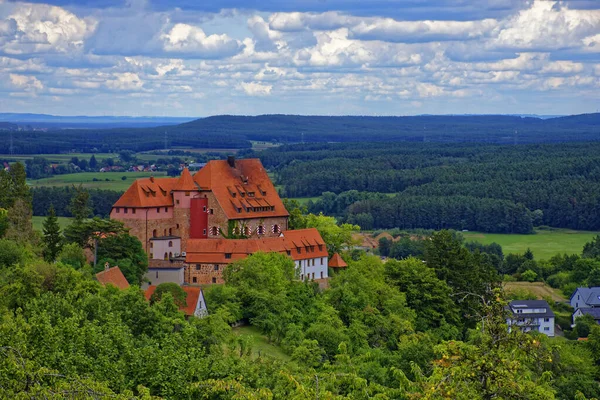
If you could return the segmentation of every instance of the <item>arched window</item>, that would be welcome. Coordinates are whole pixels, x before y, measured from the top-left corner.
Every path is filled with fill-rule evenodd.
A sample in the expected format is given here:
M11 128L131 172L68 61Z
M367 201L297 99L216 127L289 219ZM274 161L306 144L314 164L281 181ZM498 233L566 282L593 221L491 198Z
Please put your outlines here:
M281 233L281 229L279 225L278 224L274 224L272 227L272 233L276 234L280 234Z
M219 228L215 226L212 226L210 230L210 234L213 236L217 236L219 233Z
M157 237L157 231L158 230L154 229L152 235L153 237Z
M170 260L173 256L172 252L169 252L169 258Z
M169 228L169 236L172 236L172 228Z
M173 242L171 241L168 242L168 247L173 247Z
M244 234L245 236L249 236L251 235L251 231L250 227L246 226L244 228Z
M257 228L257 234L260 235L264 235L265 233L265 229L263 225L259 225Z
M233 230L233 234L237 236L238 235L240 235L240 228L238 227L234 227Z
M166 251L164 254L164 260L168 260L168 254Z
M167 236L167 231L168 230L164 229L164 233L163 236Z

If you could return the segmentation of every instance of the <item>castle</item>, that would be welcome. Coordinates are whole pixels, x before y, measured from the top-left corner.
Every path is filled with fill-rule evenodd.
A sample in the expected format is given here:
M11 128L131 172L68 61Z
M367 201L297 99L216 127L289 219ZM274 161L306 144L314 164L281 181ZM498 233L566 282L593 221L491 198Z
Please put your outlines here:
M185 167L178 178L146 178L136 180L112 207L110 218L122 221L141 242L149 258L149 268L146 277L150 284L155 285L165 282L196 284L223 283L222 273L225 265L259 251L284 253L294 260L301 279L327 279L328 253L325 243L316 229L288 230L288 213L260 160L256 159L237 160L231 156L226 160L212 160L193 175Z

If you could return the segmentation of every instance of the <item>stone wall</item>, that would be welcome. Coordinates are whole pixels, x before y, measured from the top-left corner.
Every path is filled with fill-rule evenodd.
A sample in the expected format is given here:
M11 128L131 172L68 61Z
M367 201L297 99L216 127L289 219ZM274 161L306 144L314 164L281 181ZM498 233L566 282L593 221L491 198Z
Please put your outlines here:
M185 276L185 283L192 284L220 284L224 283L223 276L223 271L227 264L186 264L184 278ZM214 269L218 266L218 270Z

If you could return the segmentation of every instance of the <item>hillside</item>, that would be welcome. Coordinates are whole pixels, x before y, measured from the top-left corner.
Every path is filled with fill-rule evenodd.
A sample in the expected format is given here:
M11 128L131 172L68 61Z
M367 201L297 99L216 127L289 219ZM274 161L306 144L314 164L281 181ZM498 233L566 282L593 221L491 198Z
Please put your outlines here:
M47 131L24 131L14 141L14 152L22 154L55 153L73 151L90 152L94 150L106 152L124 150L144 151L165 148L165 135L168 147L176 147L245 149L251 147L251 141L261 141L287 143L314 142L372 142L395 141L424 142L475 142L504 144L543 143L600 140L600 114L581 115L546 119L530 117L493 115L457 116L437 116L433 115L401 117L266 115L254 116L214 116L176 125L142 128L101 129L96 127L89 129L68 129ZM8 141L0 139L0 153L8 153ZM0 138L7 133L0 131Z

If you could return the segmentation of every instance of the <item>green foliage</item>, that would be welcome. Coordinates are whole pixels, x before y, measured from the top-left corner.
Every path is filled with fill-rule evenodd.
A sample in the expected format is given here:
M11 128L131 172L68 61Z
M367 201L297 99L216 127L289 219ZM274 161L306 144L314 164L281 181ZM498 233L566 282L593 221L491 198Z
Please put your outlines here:
M141 243L137 238L126 233L108 234L97 239L97 268L100 268L106 261L111 265L118 265L129 283L140 285L145 274L148 268L148 259Z
M75 269L79 269L84 267L86 263L86 258L83 250L78 244L74 243L68 243L63 246L57 258L60 262L64 264L72 267Z
M4 236L9 226L8 216L8 212L6 209L0 208L0 238Z
M521 275L522 280L529 282L533 282L536 281L537 275L537 273L529 269L524 272Z
M23 248L13 241L5 239L0 239L0 268L4 268L16 265L23 261Z
M75 191L71 200L69 210L75 219L77 224L81 223L84 219L90 216L91 210L89 206L89 194L87 190L83 189L81 185L77 187L72 187Z
M600 258L600 235L597 235L592 241L585 244L582 252L582 256L585 258Z
M43 241L45 246L44 253L44 259L50 262L55 261L63 246L63 241L59 224L53 206L51 206L47 216L43 223Z
M301 229L306 228L306 223L305 216L307 213L307 207L304 205L302 205L296 200L289 199L284 197L283 202L284 206L289 213L288 224L289 229Z
M339 226L335 218L326 216L322 214L317 215L309 214L306 218L305 228L316 228L327 245L329 254L331 257L334 253L338 253L352 245L354 241L352 237L353 233L360 231L360 226L345 223L340 225Z
M9 209L7 214L8 226L5 237L16 241L22 244L29 243L36 244L39 238L33 229L31 207L29 203L22 198L17 198Z
M169 293L172 297L176 305L181 308L185 306L186 302L187 294L178 284L170 282L166 282L158 285L150 298L150 303L153 304L161 301L164 294Z
M579 338L587 338L590 333L592 326L598 325L595 320L591 315L586 315L581 316L576 318L575 321L574 334Z

